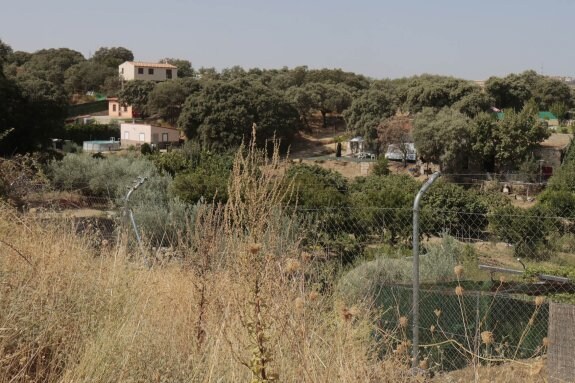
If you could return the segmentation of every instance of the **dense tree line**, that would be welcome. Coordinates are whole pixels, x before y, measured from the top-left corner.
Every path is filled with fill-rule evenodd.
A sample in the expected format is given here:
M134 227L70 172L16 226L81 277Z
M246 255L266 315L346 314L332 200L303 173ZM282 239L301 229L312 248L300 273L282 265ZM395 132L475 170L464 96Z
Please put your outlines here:
M31 53L13 50L3 43L0 52L3 68L4 96L16 100L20 97L34 103L46 123L45 133L49 136L51 121L60 121L61 104L72 101L72 95L81 95L91 91L118 96L123 103L132 105L141 117L159 120L183 130L190 139L197 140L206 147L224 149L236 146L248 136L254 125L262 142L275 135L288 142L299 129L310 129L310 118L313 113L321 114L323 127L328 128L330 114L344 117L348 131L363 136L379 154L391 143L414 141L424 159L438 163L445 170L457 172L472 166L489 171L516 169L528 158L534 148L547 134L534 115L539 110L550 110L562 119L573 105L573 93L566 84L531 71L487 79L484 90L470 81L452 77L425 74L406 78L377 80L339 69L310 69L306 66L276 69L245 69L237 66L218 71L213 68L194 69L189 61L176 58L166 58L159 61L177 65L179 78L165 82L129 81L121 89L117 73L118 64L135 58L129 49L121 47L101 47L89 58L85 58L81 53L67 48L45 49ZM504 110L505 116L498 121L492 111L493 106ZM406 119L413 120L413 137Z

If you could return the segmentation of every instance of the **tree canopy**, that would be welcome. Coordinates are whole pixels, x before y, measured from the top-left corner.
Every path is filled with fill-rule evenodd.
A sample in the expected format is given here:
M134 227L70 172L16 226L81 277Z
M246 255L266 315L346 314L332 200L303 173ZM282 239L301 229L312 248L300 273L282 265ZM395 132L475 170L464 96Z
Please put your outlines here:
M393 100L388 93L380 90L370 90L354 100L349 108L344 112L344 116L348 129L352 130L363 136L368 142L376 145L376 152L381 149L381 143L379 139L379 133L382 122L395 114L395 106Z
M147 106L148 104L148 96L154 89L156 85L155 82L143 80L133 80L125 83L123 87L118 93L118 99L123 104L132 106L136 112L144 116L148 114Z
M562 103L569 107L573 105L573 98L570 87L562 81L537 74L534 70L529 70L518 74L511 74L503 78L495 77L491 77L486 81L485 86L486 92L495 99L495 104L498 108L520 110L529 100L534 99L539 110L549 110L554 103Z
M190 139L199 139L204 145L208 146L225 148L239 145L242 141L248 139L255 123L258 140L262 142L275 136L289 142L299 127L299 117L297 111L292 104L287 101L282 94L253 81L243 80L231 81L233 82L215 81L209 82L200 90L190 95L185 102L178 124Z
M173 125L176 124L185 102L188 96L197 91L201 90L201 84L196 80L192 78L186 78L182 79L177 79L170 81L159 83L148 93L147 109L150 114L157 116Z
M452 77L432 75L415 76L407 79L398 84L398 96L404 110L413 113L418 112L427 107L439 109L446 107L450 107L458 101L468 95L479 91L479 87L468 80L458 79Z
M171 64L177 67L177 72L178 78L194 77L195 73L192 67L192 63L189 60L172 58L166 58L159 61L162 63L166 63Z
M96 51L91 59L95 63L100 64L115 70L117 74L117 70L119 65L127 61L134 61L134 56L131 50L123 47L113 47L109 48L105 47L101 47Z
M47 145L52 134L63 122L65 115L66 98L61 88L48 81L32 77L26 77L18 80L6 78L0 70L0 135L5 135L0 142L0 153L7 154L37 150Z

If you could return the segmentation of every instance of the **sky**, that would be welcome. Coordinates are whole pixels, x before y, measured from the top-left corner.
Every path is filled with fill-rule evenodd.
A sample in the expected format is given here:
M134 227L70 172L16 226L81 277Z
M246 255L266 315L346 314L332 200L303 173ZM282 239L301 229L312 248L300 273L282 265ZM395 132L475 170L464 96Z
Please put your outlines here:
M213 67L219 70L237 65L247 68L279 68L306 65L310 68L338 68L376 78L396 78L427 73L447 75L473 80L481 80L531 69L546 75L575 76L575 0L347 0L293 0L289 1L265 0L118 0L1 0L6 3L0 8L0 38L14 49L32 52L40 49L65 47L79 51L88 57L100 47L122 46L132 50L137 61L156 61L168 57L190 60L194 68Z

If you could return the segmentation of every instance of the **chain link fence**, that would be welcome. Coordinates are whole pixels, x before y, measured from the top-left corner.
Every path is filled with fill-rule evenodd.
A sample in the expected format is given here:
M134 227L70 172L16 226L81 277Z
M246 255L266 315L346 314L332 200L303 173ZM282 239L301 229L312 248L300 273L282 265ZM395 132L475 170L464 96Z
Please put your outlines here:
M573 321L567 321L559 314L551 315L550 302L575 302L574 267L556 267L552 265L569 264L575 257L575 221L569 211L553 214L543 210L503 207L480 213L474 211L432 208L422 205L420 221L422 276L420 295L420 355L427 368L437 371L455 370L475 362L495 364L548 355L551 361L549 375L575 373L575 366L569 362L575 342L556 334L574 334ZM317 259L338 264L344 270L352 270L342 278L351 281L341 289L359 291L351 300L367 299L382 312L378 322L379 336L391 338L396 346L395 352L408 346L412 335L409 323L412 313L412 289L409 285L411 272L412 208L346 207L312 209L293 206L288 210L299 229L304 250ZM63 221L71 223L77 233L93 241L95 246L112 243L123 229L134 236L122 214L124 207L122 202L108 197L87 195L83 190L61 192L42 184L28 191L23 201L28 212L47 224ZM167 222L163 225L139 225L147 217L136 210L135 218L142 231L143 238L161 238L152 245L158 247L173 247L177 245L166 232L178 223ZM465 274L459 275L452 270L458 264L465 265ZM153 234L145 231L151 227L158 232ZM175 219L172 212L165 220Z

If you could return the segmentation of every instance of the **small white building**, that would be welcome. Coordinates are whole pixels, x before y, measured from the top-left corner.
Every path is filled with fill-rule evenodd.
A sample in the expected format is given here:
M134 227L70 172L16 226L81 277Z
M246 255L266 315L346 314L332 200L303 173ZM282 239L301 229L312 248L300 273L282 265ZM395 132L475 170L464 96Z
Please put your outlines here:
M171 64L163 63L155 63L141 62L127 61L119 65L119 77L125 81L138 80L146 80L160 82L172 79L177 79L177 67Z
M352 138L348 143L346 155L351 156L358 154L364 151L364 141L363 137L359 136Z
M138 147L145 143L156 145L161 148L171 144L178 143L180 139L180 131L174 128L160 127L147 124L127 123L123 123L120 125L121 135L121 147L124 148L132 146Z

